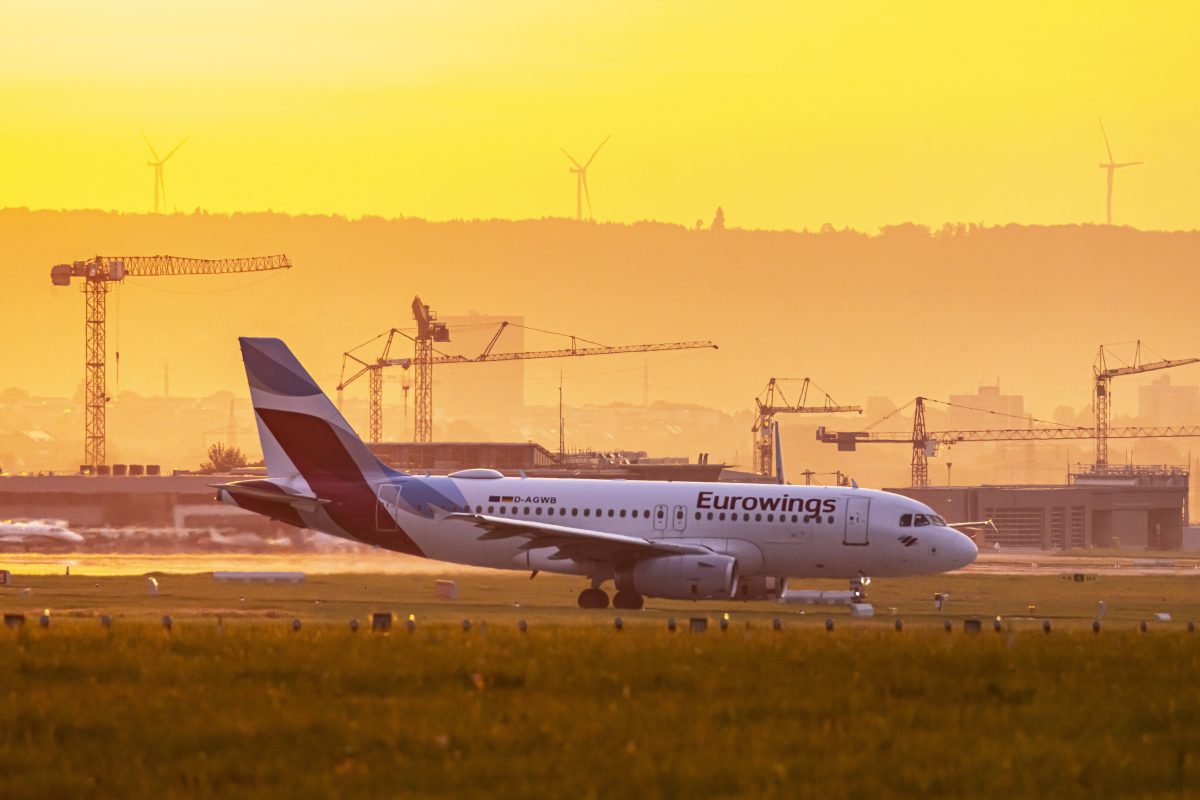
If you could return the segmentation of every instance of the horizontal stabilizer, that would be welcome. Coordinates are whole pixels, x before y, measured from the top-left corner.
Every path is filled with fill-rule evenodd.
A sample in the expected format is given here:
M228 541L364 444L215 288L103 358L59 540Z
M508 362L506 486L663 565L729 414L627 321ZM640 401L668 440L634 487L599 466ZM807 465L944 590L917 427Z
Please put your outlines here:
M309 512L318 510L332 501L310 496L288 494L283 492L271 491L236 483L231 484L217 484L209 485L221 492L225 492L236 498L241 497L256 500L287 505L301 512Z

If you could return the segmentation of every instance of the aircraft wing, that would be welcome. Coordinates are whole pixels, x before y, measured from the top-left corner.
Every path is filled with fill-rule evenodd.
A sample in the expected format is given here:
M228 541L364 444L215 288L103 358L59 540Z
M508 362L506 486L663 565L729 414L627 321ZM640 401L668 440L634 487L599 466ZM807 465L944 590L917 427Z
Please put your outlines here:
M489 540L522 537L528 540L521 548L527 550L551 547L558 549L553 559L617 563L656 556L687 554L711 554L712 550L698 545L677 543L669 540L655 540L622 534L582 529L548 523L470 513L450 513L447 518L469 522L483 529L480 540Z

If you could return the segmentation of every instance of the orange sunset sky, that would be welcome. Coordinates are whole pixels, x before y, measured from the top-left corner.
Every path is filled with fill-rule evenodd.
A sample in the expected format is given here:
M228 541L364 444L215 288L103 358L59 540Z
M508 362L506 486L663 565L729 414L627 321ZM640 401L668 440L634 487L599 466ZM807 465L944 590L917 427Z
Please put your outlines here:
M664 220L690 225L723 204L731 226L815 229L825 222L867 230L895 222L1071 223L1103 221L1105 153L1097 119L1103 116L1117 159L1147 162L1117 174L1114 221L1145 229L1193 229L1200 214L1200 47L1200 6L1193 3L927 3L297 2L18 2L0 4L0 206L150 210L153 185L142 130L163 154L186 135L192 137L167 166L167 209L462 218L572 216L575 184L559 146L582 158L609 133L614 135L589 174L595 217L608 221Z
M50 265L96 255L168 253L206 258L288 253L298 268L265 276L127 281L110 298L108 386L117 420L123 392L157 396L189 397L246 392L236 335L285 338L326 390L337 384L343 351L389 328L409 326L414 293L447 317L480 310L612 345L711 338L721 350L525 363L524 406L554 407L561 378L569 405L672 401L746 415L769 376L810 376L843 403L950 397L997 381L1037 417L1087 418L1097 345L1143 339L1163 358L1200 355L1195 317L1200 246L1200 5L1115 3L293 2L0 2L0 270L9 279L0 303L0 391L15 386L40 397L75 397L83 375L83 302L77 290L50 286ZM618 445L746 461L749 422L672 443L646 442L627 432ZM588 173L594 217L598 224L575 223L575 180L561 146L583 161L611 133ZM1145 162L1116 174L1112 228L1105 228L1104 119L1116 160ZM164 214L153 216L154 183L143 131L161 155L188 139L166 165ZM1135 414L1145 376L1122 382L1113 398L1117 418ZM500 379L473 365L458 392L484 399ZM390 437L402 434L398 375L385 391ZM67 449L83 428L68 407L54 433ZM477 435L555 440L558 430L496 433L481 423ZM561 348L563 339L530 332L520 347ZM1170 373L1177 384L1200 384L1199 364ZM27 415L4 424L22 430L53 423ZM435 424L452 423L451 403L435 401ZM719 205L731 231L706 231ZM1137 457L1173 463L1187 457L1181 450ZM362 383L346 393L361 404L367 392ZM829 421L857 427L871 418Z

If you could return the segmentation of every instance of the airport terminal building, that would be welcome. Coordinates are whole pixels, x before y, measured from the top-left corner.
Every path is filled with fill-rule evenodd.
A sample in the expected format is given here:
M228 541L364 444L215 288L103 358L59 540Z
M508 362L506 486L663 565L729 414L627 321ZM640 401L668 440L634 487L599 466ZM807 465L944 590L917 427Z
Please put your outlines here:
M1162 550L1179 550L1183 544L1183 532L1188 516L1189 475L1187 469L1168 467L1136 467L1074 473L1067 485L990 485L955 487L908 487L889 490L924 502L951 522L993 520L996 529L984 528L976 540L984 546L1048 549L1093 547Z

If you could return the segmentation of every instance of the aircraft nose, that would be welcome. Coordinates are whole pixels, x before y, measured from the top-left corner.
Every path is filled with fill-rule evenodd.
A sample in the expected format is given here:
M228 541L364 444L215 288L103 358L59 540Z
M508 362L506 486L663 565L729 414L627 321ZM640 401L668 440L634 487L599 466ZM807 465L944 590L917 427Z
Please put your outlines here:
M948 531L951 535L950 540L946 545L946 551L952 564L952 569L962 568L974 563L978 554L978 549L975 543L966 535L958 531Z

